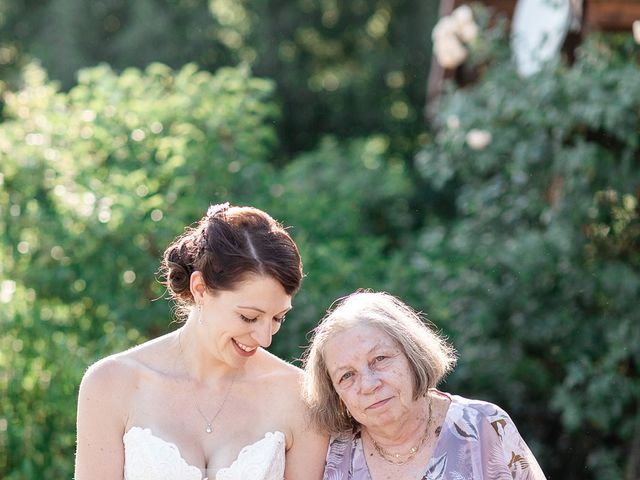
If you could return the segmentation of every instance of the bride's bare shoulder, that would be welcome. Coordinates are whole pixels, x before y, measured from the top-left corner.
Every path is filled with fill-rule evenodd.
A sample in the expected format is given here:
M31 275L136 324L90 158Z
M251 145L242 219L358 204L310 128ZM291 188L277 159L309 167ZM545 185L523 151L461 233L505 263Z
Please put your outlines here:
M297 389L299 382L303 375L303 371L295 365L284 360L266 351L263 351L261 376L262 374L270 382L275 382L283 386L289 386Z
M132 388L135 388L142 377L154 368L154 364L161 360L169 342L169 334L155 339L148 341L124 351L112 354L97 361L88 368L83 377L80 388L101 391L116 391L121 394Z

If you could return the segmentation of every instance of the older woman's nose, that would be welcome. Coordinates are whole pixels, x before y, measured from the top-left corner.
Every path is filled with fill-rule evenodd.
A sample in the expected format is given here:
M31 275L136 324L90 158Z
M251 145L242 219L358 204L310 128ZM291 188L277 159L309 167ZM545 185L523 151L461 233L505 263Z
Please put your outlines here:
M379 387L381 383L379 378L376 372L371 370L366 370L361 376L361 389L363 393L370 393L375 391Z

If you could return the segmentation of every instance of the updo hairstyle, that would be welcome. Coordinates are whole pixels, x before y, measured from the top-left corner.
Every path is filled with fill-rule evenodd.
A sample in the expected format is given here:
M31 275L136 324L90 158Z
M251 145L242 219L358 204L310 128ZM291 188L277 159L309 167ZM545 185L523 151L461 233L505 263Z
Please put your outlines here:
M212 292L230 290L243 281L248 273L271 276L281 284L288 295L296 294L302 279L302 262L296 245L283 226L266 213L256 208L246 206L240 207L225 203L209 207L206 215L193 227L189 227L165 250L161 267L163 282L167 289L171 298L177 301L179 307L191 307L195 302L190 290L190 276L195 271L200 271L208 288Z

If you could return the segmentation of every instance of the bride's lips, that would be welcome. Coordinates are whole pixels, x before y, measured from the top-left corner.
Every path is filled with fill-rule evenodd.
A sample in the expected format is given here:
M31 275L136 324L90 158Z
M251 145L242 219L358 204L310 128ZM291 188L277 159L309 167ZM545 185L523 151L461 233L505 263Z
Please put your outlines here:
M378 408L382 407L388 403L391 399L391 397L384 399L374 403L370 405L365 409L369 410L374 410Z
M257 352L257 347L256 347L251 350L247 351L240 347L237 341L232 339L232 342L236 351L240 356L245 357L249 357L253 355Z

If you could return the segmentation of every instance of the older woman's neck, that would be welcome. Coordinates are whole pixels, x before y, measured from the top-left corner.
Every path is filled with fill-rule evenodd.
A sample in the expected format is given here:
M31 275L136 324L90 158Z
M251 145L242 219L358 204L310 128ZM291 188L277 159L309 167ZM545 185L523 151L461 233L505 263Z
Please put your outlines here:
M424 436L429 420L429 400L420 396L411 407L403 418L385 425L373 426L368 427L363 425L363 433L367 435L380 446L391 449L400 448L406 446L412 447Z

